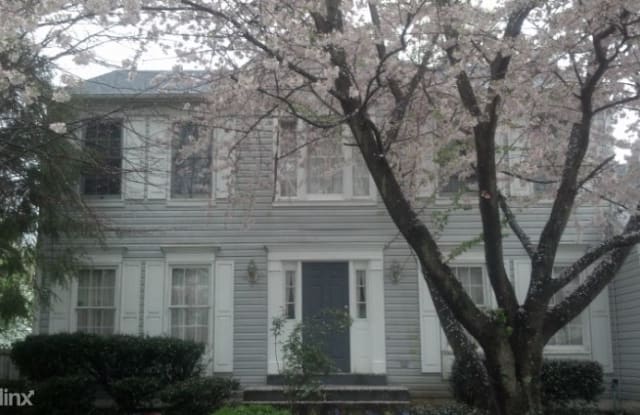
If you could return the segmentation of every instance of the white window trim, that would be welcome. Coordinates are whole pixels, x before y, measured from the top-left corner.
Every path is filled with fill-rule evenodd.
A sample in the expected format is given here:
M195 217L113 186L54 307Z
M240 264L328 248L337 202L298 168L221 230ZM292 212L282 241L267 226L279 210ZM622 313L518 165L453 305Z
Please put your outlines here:
M212 141L211 150L211 155L212 165L210 166L211 172L210 193L208 197L193 198L173 197L172 192L173 164L173 141L175 137L175 126L181 124L187 124L192 121L186 120L178 120L169 122L169 135L170 139L168 144L167 159L166 163L168 167L167 172L167 205L172 206L214 206L216 202L217 184L216 164L217 162L216 158L217 132L218 128L207 128L210 132Z
M546 345L544 348L544 354L549 355L579 354L590 355L591 351L591 334L590 330L591 322L591 309L590 305L582 311L582 345ZM561 259L555 261L554 268L565 268L570 266L574 262L569 260L562 256ZM581 284L584 279L584 272L578 277Z
M344 162L342 169L342 183L343 191L339 194L313 194L307 193L307 182L306 178L308 154L308 145L304 145L298 151L288 156L296 158L297 185L296 192L296 196L280 196L280 190L279 181L276 180L275 198L273 206L304 205L375 205L377 201L377 192L374 181L370 173L369 176L369 195L365 196L353 196L353 151L357 151L354 147L346 144L348 137L343 134L342 150ZM279 150L275 139L279 125L279 118L274 118L272 139L273 151L274 156L278 155ZM296 128L296 137L299 142L302 131L302 123L297 119ZM297 147L303 143L297 142Z
M207 345L205 353L205 358L211 358L213 350L214 316L215 305L214 288L215 251L213 248L185 247L166 247L162 249L165 253L164 292L163 317L163 331L167 336L171 336L171 303L172 269L175 267L207 267L209 270L209 324L207 340Z
M121 303L122 264L123 259L121 254L97 254L87 256L80 267L85 269L104 268L108 268L115 269L114 306L115 310L114 315L114 329L113 333L116 334L120 332L120 324L122 308ZM75 332L78 330L77 323L78 278L73 278L71 282L71 293L70 304L71 312L69 317L71 330Z
M122 121L121 142L120 187L120 195L88 195L83 193L82 186L82 174L76 186L78 193L84 202L91 206L102 207L123 207L125 200L125 187L126 181L124 163L125 153L124 155L125 138L124 121L122 117L117 116L112 119ZM83 150L86 142L86 135L87 125L86 121L77 132L75 136L79 137Z

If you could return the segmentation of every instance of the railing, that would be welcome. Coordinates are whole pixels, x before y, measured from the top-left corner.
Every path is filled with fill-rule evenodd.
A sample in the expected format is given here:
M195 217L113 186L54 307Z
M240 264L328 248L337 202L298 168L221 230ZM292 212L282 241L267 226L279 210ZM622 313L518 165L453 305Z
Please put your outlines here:
M16 367L15 367L10 359L10 349L0 349L0 380L12 380L19 379L20 375Z

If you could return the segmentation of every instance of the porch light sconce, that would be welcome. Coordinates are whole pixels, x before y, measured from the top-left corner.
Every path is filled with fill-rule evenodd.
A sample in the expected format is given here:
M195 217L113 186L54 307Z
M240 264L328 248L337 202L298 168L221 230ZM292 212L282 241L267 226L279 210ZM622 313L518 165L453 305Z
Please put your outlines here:
M398 261L394 260L391 264L390 269L391 275L391 279L394 284L396 284L399 282L401 273L402 271L402 266Z
M249 263L247 267L247 275L249 282L253 284L257 282L258 276L258 271L257 266L254 260L252 258Z

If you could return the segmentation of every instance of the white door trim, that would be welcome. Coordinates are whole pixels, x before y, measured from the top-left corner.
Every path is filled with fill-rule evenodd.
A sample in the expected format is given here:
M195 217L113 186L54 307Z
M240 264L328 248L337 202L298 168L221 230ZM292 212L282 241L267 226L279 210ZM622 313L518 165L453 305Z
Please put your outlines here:
M268 374L277 374L283 369L282 338L286 336L297 322L301 321L301 296L302 286L301 263L305 261L344 261L349 263L349 286L350 312L353 322L350 332L351 373L386 373L386 359L384 301L383 257L382 247L347 247L319 245L278 246L268 249ZM296 318L285 322L284 332L277 344L272 329L273 318L282 316L285 311L285 263L297 262L296 285ZM355 281L355 270L366 266L367 280L367 319L357 319Z

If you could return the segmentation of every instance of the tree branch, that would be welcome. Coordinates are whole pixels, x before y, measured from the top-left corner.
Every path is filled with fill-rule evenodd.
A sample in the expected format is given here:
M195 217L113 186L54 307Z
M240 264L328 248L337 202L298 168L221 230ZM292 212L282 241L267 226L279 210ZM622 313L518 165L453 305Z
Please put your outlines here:
M594 270L580 286L560 303L546 313L543 326L543 339L545 343L561 328L579 315L596 297L616 275L634 246L632 241L640 232L640 216L636 215L631 218L625 227L623 235L628 235L626 244L612 242L608 245L615 245L620 244L620 247L614 248L597 265ZM588 253L578 261L583 265L594 257ZM564 277L565 282L570 276L568 269ZM600 250L600 246L594 250ZM619 240L627 239L623 237Z
M518 238L529 257L533 259L535 252L535 248L529 237L519 224L514 214L508 205L506 199L502 193L499 193L499 203L506 220L510 227Z

